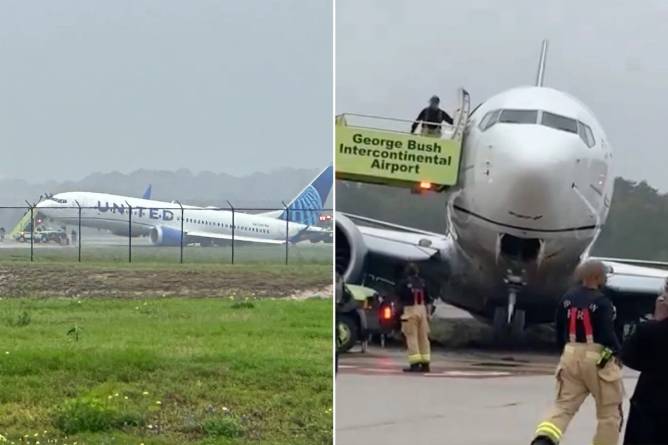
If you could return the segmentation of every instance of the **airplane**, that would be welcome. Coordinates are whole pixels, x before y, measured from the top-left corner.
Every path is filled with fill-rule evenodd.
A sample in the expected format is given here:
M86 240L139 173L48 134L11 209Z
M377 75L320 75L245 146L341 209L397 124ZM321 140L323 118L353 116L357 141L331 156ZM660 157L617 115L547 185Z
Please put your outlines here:
M283 211L251 214L212 207L182 206L177 202L168 202L102 193L84 192L64 192L48 196L36 205L37 212L63 224L78 225L78 206L81 206L81 220L82 226L107 230L114 234L124 236L148 236L152 244L162 246L176 246L197 243L201 245L224 244L230 243L232 239L239 242L278 244L308 240L312 242L325 241L331 238L331 232L315 225L326 202L333 183L333 168L329 165L291 201ZM151 186L145 191L144 196L150 196Z
M417 263L433 294L492 325L495 338L504 343L522 342L526 326L552 322L559 298L572 284L573 271L583 260L591 258L590 251L606 220L612 199L614 178L611 174L612 146L601 125L590 109L570 94L543 85L548 41L543 41L535 86L518 87L499 93L480 104L470 114L464 134L459 182L448 194L446 216L449 227L444 235L337 212L335 216L336 269L346 281L379 288L392 286L404 265L409 262ZM606 292L617 307L617 325L620 333L652 312L657 295L661 293L668 272L666 263L600 257L609 272Z

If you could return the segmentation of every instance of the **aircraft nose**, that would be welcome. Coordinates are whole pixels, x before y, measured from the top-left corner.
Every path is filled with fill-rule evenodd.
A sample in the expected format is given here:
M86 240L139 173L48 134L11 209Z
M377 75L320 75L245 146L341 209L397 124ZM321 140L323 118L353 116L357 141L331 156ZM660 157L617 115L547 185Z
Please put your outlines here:
M58 206L59 205L55 202L50 200L42 200L35 205L35 209L41 213L47 216L51 216L52 213L54 208Z
M559 211L560 203L565 195L570 199L572 185L575 179L577 159L586 148L577 135L539 126L528 126L517 131L507 132L503 138L497 139L495 149L492 173L496 189L506 195L502 201L507 207L506 214L516 223L529 220L538 221L543 218L547 218Z
M53 213L57 213L57 210L65 206L58 202L52 198L43 199L35 205L35 209L48 216L52 216Z

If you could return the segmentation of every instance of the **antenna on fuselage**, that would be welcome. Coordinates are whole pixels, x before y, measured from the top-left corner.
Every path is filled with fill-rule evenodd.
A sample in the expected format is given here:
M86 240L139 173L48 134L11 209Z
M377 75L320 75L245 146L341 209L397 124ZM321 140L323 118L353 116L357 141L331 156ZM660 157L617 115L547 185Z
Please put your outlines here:
M546 38L542 43L540 58L539 63L536 80L536 86L542 87L544 82L544 76L546 59L548 46L548 41Z

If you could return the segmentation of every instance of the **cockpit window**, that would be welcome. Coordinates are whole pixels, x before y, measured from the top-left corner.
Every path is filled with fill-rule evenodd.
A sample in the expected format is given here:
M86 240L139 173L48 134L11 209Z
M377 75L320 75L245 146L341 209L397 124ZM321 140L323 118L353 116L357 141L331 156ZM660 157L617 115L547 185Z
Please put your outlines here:
M576 120L563 116L549 112L543 111L541 120L541 124L552 128L573 133L578 134L578 124Z
M596 142L592 131L590 127L582 122L578 121L578 134L585 144L590 148L594 147Z
M51 197L51 200L61 204L67 204L68 201L66 199Z
M587 125L580 121L550 112L545 111L541 111L540 123L538 120L538 110L529 110L508 109L504 110L493 110L486 113L480 122L479 127L483 132L498 123L527 124L539 124L555 129L572 133L577 134L588 147L594 147L596 143L592 129Z
M499 115L501 114L501 110L494 110L486 113L480 122L479 127L483 132L495 124L498 120Z
M530 124L536 124L537 122L538 110L503 110L500 116L498 121L501 123Z

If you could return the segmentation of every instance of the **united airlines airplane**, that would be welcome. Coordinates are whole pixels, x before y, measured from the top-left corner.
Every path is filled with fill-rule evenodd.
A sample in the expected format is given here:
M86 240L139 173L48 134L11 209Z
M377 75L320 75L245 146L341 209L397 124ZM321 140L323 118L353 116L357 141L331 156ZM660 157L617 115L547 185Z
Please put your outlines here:
M325 169L290 202L285 210L260 214L251 214L226 210L183 205L183 210L178 203L91 192L68 192L55 194L39 202L36 207L39 213L64 224L78 225L77 205L82 207L82 225L109 231L117 235L127 236L130 230L132 236L149 236L152 244L173 246L190 243L199 243L203 245L228 243L232 240L243 242L278 244L308 240L314 242L331 238L331 232L316 226L333 184L333 170L331 165ZM150 196L150 189L146 189L145 196Z
M602 127L590 109L573 96L543 85L547 42L543 43L536 85L511 89L486 100L471 113L464 135L459 185L450 193L447 206L448 232L444 234L432 233L344 214L336 214L336 268L348 280L374 286L393 283L402 265L409 261L419 263L433 291L445 301L464 309L493 325L496 336L508 340L520 338L527 324L552 322L557 300L571 284L572 271L586 258L606 219L612 198L614 178L611 174L612 147ZM608 293L617 307L619 326L634 322L652 312L655 299L668 275L665 264L623 259L603 259L608 268Z

